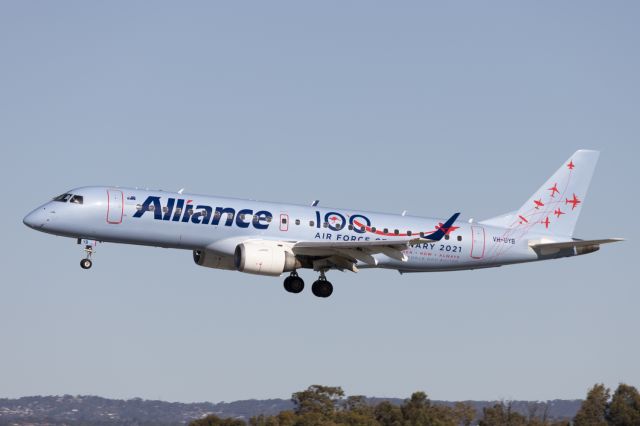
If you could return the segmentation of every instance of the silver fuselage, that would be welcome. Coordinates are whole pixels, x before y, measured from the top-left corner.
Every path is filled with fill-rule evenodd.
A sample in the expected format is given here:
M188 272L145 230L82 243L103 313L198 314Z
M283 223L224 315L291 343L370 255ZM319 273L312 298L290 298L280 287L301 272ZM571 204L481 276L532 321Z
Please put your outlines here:
M117 187L81 187L69 192L83 196L82 204L57 201L49 201L25 216L24 223L36 230L60 236L105 242L131 244L190 250L208 249L231 259L238 244L252 239L283 241L293 243L303 241L361 241L406 239L407 235L417 237L432 232L445 221L440 219L371 212L339 208L316 207L231 198ZM445 237L437 242L413 244L404 251L406 261L394 259L379 253L375 255L378 267L394 269L405 272L439 271L483 268L567 256L574 253L556 253L552 256L541 256L529 247L529 242L546 236L529 233L524 237L504 228L472 223L456 223ZM358 268L372 267L360 262Z

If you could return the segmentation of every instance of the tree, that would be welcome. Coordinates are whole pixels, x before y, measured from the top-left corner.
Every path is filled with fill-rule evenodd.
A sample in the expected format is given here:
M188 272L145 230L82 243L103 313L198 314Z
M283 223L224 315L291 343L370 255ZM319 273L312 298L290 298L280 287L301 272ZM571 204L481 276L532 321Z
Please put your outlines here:
M525 416L513 411L511 402L507 403L501 402L491 407L485 407L483 410L483 418L479 421L479 426L523 426L527 424Z
M373 410L373 414L375 419L380 425L385 426L403 426L403 415L401 409L397 406L392 404L388 401L383 401L376 406Z
M428 411L427 411L431 403L425 392L418 391L413 393L409 399L405 401L401 408L402 414L406 425L417 426L429 425Z
M614 426L625 426L640 425L640 395L635 387L621 383L616 390L609 405L608 413L606 417L610 424Z
M333 415L336 409L336 403L344 397L344 391L339 387L333 387L317 385L311 385L307 390L294 393L292 396L292 401L295 405L295 413L301 415L310 413L319 414L325 417L329 417Z
M192 421L188 426L246 426L246 423L244 421L236 419L230 419L228 418L222 419L215 415L211 414L203 418Z
M358 396L350 396L344 401L343 410L337 413L336 418L337 423L341 425L364 426L379 426L379 423L375 419L373 413L373 409L364 396L356 395Z
M476 412L474 408L471 404L462 402L456 402L453 408L453 413L456 420L459 425L466 426L470 426L476 416Z
M610 395L610 390L602 384L596 384L588 392L586 400L582 403L580 408L574 419L574 426L608 426L606 419L607 416L608 402Z

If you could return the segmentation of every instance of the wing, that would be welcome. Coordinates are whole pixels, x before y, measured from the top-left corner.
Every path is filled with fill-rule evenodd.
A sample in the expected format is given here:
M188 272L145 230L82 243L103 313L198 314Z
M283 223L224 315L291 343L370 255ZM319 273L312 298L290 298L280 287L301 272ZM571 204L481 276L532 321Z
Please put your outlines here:
M383 254L393 259L406 262L407 258L403 252L412 244L432 242L441 240L458 217L460 213L456 213L434 232L422 238L394 238L387 240L359 241L306 241L295 243L292 247L293 252L297 255L309 256L314 257L313 266L315 270L335 268L343 270L358 271L355 265L358 260L370 266L376 266L378 262L372 255Z

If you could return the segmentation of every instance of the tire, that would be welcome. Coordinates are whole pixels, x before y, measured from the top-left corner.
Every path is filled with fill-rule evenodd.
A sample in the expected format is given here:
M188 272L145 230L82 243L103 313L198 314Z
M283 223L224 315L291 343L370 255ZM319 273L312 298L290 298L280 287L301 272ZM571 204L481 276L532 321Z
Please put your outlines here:
M289 276L284 279L284 284L283 282L284 287L287 292L292 292L291 287L291 282L293 277Z
M296 294L302 292L304 288L304 281L297 276L290 276L284 279L284 287L287 292L294 293Z
M325 298L329 297L333 292L333 288L332 284L328 281L324 280L318 280L313 283L312 288L312 292L316 297Z
M89 259L83 259L80 261L80 265L82 269L90 269L92 266L92 261Z
M296 277L289 277L293 279L291 279L289 287L290 287L289 292L297 294L303 291L304 287L304 282L300 277L294 276Z

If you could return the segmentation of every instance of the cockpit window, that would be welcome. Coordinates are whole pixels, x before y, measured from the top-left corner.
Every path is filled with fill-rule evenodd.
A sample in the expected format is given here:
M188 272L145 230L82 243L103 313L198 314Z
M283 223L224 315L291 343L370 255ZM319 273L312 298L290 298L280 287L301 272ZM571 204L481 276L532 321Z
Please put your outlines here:
M81 204L83 204L83 196L77 195L72 195L71 200L70 198L70 203Z
M64 202L68 202L76 204L83 204L83 196L71 194L72 193L65 193L63 194L58 196L54 198L53 197L53 201Z
M72 194L68 193L65 193L54 198L53 201L66 202L72 197Z

